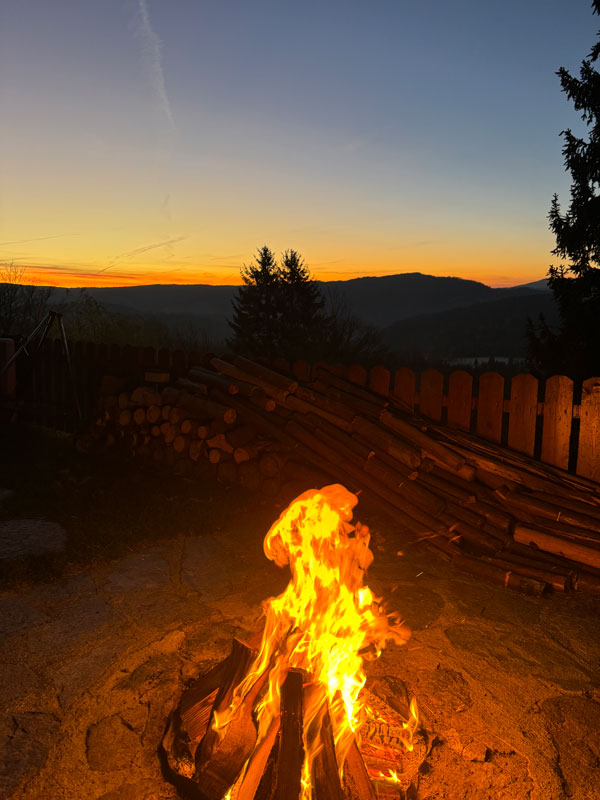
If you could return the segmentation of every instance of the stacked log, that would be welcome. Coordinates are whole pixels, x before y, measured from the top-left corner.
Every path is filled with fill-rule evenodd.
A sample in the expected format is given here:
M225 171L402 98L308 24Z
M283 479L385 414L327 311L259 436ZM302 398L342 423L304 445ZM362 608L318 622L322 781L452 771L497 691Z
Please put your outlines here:
M284 364L278 369L237 356L208 359L204 367L191 369L188 377L159 393L144 386L105 400L96 435L108 448L120 444L135 453L175 466L183 475L213 469L221 482L260 492L290 500L297 493L327 482L339 482L371 499L405 531L459 569L494 583L537 594L548 591L600 593L600 497L598 485L450 428L421 420L405 412L392 398L381 396L338 375L333 367L298 365L299 381Z

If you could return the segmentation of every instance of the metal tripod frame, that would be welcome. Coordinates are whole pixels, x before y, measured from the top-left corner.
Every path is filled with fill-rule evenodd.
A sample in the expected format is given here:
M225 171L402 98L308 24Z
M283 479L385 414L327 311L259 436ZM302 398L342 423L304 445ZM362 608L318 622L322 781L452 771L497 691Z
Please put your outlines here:
M53 321L56 320L59 327L60 336L65 354L72 392L79 421L82 422L82 416L81 409L76 389L69 349L61 313L56 311L49 310L46 315L19 347L12 356L0 370L1 377L15 361L22 352L29 355L27 348L34 340L38 334L42 331L40 338L37 344L36 349L40 348L45 340L52 326Z

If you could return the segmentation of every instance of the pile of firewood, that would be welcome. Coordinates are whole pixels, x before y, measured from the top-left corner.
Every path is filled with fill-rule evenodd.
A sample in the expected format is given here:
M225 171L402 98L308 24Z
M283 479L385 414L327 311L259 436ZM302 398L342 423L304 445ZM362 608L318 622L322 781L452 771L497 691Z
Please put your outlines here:
M537 594L549 589L600 594L600 495L596 484L475 438L467 434L419 419L402 411L393 398L382 397L340 376L332 367L296 363L293 371L277 371L239 356L223 358L207 357L205 365L191 369L187 378L161 390L142 386L131 392L105 397L92 438L106 447L124 447L159 464L166 463L185 476L214 469L219 481L276 496L284 487L290 500L292 489L303 490L335 481L376 500L379 509L390 514L397 524L460 569L492 582Z

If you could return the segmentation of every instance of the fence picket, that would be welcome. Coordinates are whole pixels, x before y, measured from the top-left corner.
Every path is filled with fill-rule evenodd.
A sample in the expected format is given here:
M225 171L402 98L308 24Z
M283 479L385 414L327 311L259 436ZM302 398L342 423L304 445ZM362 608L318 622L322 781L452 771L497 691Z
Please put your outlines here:
M566 376L556 375L546 380L545 391L542 436L541 459L544 462L565 470L568 468L573 409L573 381Z
M533 375L522 373L512 378L511 386L510 407L508 429L508 447L519 452L533 456L535 444L536 425L539 382Z
M501 443L502 433L504 387L504 377L497 372L488 372L481 375L479 381L477 408L476 432L483 438L497 443Z
M579 446L576 470L577 474L600 483L600 377L592 377L583 382L580 412Z
M367 370L361 365L353 365L347 368L346 378L351 382L356 384L360 386L366 386L367 378Z
M389 397L390 389L390 373L388 369L379 365L372 368L369 375L369 386L370 390L385 397Z
M393 400L405 411L409 413L413 413L415 404L416 384L416 376L413 370L408 368L399 368L394 375L394 381L392 395Z
M421 373L419 393L419 404L420 412L431 419L436 421L440 421L442 417L443 395L443 374L437 370L429 369Z
M447 416L448 424L468 432L471 426L472 395L473 389L473 376L463 370L451 373L449 380Z

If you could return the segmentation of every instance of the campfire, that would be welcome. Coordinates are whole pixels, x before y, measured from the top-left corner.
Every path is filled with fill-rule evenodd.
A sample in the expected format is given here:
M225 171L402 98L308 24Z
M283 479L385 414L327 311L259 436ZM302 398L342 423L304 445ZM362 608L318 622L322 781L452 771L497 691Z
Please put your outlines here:
M293 501L269 530L264 542L265 555L281 568L289 564L291 579L284 593L264 602L265 624L255 642L234 641L230 655L187 689L172 714L162 744L168 774L183 796L200 800L260 800L273 797L282 800L373 800L379 797L400 797L406 776L406 760L413 750L418 724L417 706L413 700L404 718L366 688L365 660L377 658L388 641L405 644L411 633L396 614L388 614L363 580L373 558L368 527L350 522L358 498L339 484L305 492Z

